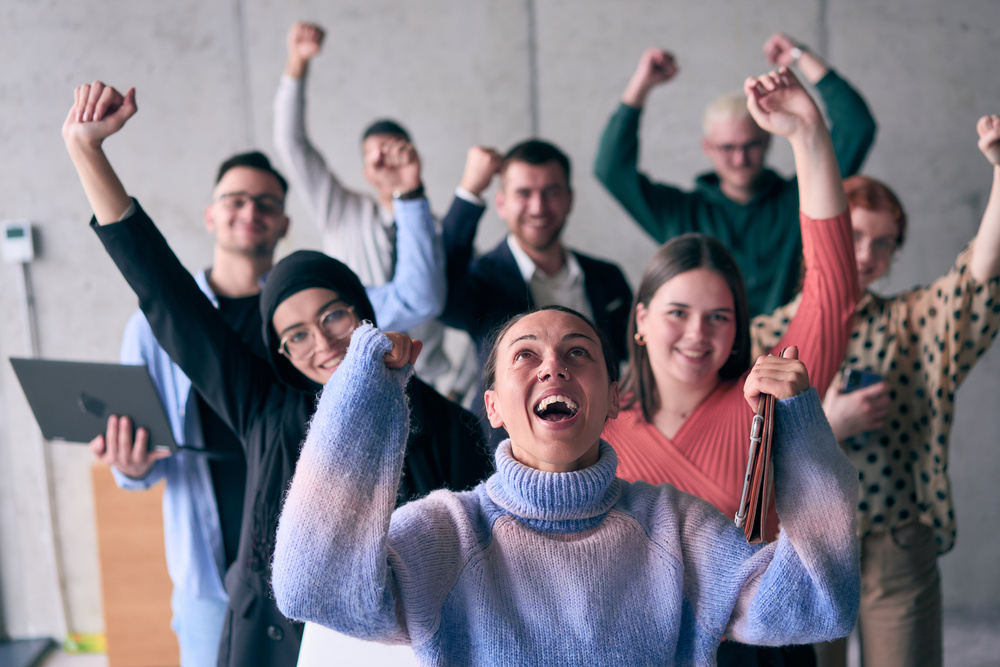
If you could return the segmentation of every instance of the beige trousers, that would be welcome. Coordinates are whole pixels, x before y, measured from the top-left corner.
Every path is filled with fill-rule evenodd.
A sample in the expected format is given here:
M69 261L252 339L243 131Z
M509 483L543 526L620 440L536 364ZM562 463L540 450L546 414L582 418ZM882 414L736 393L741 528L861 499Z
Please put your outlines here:
M862 667L907 667L912 666L941 667L943 659L941 584L937 561L937 550L931 529L919 523L911 523L888 532L863 538L861 545L861 604L858 624ZM846 639L816 645L818 667L846 667Z

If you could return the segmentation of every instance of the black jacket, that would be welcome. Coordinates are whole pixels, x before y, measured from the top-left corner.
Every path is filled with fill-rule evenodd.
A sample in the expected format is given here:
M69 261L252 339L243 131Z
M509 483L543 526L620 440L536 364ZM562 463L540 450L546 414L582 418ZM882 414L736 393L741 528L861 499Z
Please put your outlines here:
M121 222L102 226L92 223L109 254L139 298L139 303L162 347L191 380L195 389L241 439L247 461L247 482L239 552L225 579L230 601L220 649L219 665L296 665L303 626L286 620L277 609L269 588L269 568L282 497L290 481L321 386L312 382L296 388L277 379L268 362L255 355L224 321L180 263L145 212L138 205L135 213ZM471 488L493 470L473 416L415 378L407 388L412 404L411 430L407 446L401 499L419 496L442 486L456 490Z
M533 309L536 305L505 240L481 257L473 257L473 242L484 208L455 196L451 207L442 221L442 232L447 264L448 294L445 310L440 319L448 325L467 331L476 343L482 355L485 344L493 329L515 315ZM620 361L624 361L626 352L625 339L633 294L619 266L573 251L584 274L585 291L593 312L595 325L607 335Z

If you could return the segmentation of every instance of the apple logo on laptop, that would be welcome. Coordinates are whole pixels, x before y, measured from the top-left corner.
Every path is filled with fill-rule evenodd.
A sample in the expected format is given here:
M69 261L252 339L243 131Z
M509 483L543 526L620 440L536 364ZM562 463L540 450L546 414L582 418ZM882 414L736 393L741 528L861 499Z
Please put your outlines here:
M89 414L102 419L105 415L106 409L106 404L99 399L82 392L76 401L82 413Z

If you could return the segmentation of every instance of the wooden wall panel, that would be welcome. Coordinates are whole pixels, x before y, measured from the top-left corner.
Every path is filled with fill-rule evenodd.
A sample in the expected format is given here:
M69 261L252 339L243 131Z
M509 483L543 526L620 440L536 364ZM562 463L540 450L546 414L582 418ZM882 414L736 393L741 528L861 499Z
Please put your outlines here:
M168 576L165 562L162 511L163 483L143 492L126 491L118 488L108 467L102 464L93 464L92 471L109 667L176 667L179 663L178 644L170 626L171 613L170 600L172 585Z

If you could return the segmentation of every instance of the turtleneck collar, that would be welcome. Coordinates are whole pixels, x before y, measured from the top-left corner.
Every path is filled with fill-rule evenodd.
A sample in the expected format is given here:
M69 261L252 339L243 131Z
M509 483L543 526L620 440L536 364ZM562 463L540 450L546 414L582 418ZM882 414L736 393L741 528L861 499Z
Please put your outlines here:
M616 477L617 457L612 447L602 439L597 463L583 470L565 473L553 473L540 471L521 464L512 457L510 440L506 439L498 448L495 457L497 472L486 483L486 491L491 500L506 512L514 516L529 527L543 532L560 533L582 532L599 524L621 495L621 482Z

